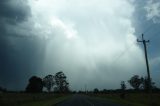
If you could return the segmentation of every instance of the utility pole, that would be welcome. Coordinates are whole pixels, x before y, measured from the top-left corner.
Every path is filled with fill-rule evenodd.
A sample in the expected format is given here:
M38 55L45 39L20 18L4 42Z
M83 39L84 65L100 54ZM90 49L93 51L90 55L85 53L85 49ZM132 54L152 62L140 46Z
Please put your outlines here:
M137 42L142 42L144 46L145 57L147 69L148 80L147 78L148 82L148 88L150 96L150 102L152 98L151 94L152 96L152 91L151 80L150 75L149 64L148 60L147 51L146 43L149 43L149 40L146 41L144 38L144 35L142 33L142 40L137 39Z
M85 83L85 94L87 94L87 85Z

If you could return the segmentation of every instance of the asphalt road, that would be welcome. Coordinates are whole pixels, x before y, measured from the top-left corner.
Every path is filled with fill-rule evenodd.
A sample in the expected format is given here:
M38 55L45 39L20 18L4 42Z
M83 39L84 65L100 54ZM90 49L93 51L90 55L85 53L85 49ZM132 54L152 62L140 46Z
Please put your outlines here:
M123 105L118 105L118 104L107 101L103 99L90 97L85 95L81 95L75 94L77 95L74 95L70 98L66 100L55 105L56 106L121 106Z

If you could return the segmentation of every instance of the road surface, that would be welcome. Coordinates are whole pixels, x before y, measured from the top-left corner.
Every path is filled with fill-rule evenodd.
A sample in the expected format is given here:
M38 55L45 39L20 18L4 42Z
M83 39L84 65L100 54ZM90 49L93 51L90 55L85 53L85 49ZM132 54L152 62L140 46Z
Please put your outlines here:
M85 95L79 95L77 94L68 99L53 106L123 106L121 105L107 101L103 99L90 97Z

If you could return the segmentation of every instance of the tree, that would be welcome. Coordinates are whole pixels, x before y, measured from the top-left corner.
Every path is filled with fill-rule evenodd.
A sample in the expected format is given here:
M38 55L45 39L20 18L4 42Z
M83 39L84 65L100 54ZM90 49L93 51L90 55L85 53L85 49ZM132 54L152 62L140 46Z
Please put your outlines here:
M97 94L98 93L99 93L98 87L97 89L96 87L93 91L93 93Z
M142 82L142 88L147 91L148 89L149 91L149 82L148 77L146 77L142 78L144 77L141 78ZM151 78L151 89L155 89L156 88L155 83L154 81L153 83Z
M133 75L135 76L131 77L132 78L128 81L129 83L134 89L139 90L140 86L142 83L143 82L141 78L140 79L138 75Z
M43 78L43 86L47 88L48 92L50 92L52 87L53 87L55 83L54 78L54 76L52 75L47 75L47 76Z
M3 92L7 92L7 89L0 86L0 93Z
M62 92L68 92L69 90L69 84L66 79L67 78L65 74L61 71L59 72L57 72L55 76L55 80L57 87L57 91Z
M125 81L121 81L121 88L122 92L120 96L120 97L124 99L125 97L125 92L126 86Z
M123 92L126 88L126 85L124 81L121 81L121 88Z
M108 90L107 89L103 89L102 92L103 93L108 93Z
M43 84L42 79L36 76L32 76L29 80L29 83L26 88L26 92L32 92L33 93L38 92L42 92L43 86Z

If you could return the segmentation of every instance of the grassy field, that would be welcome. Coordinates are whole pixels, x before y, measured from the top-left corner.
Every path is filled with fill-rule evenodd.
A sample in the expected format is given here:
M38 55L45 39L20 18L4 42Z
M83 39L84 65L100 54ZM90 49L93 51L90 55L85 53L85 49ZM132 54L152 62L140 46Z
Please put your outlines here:
M148 94L142 93L129 93L131 94L127 94L125 99L120 98L120 94L101 94L91 95L94 96L99 97L107 100L121 104L125 104L126 106L151 106L151 105L149 105L150 103L150 96L149 98ZM152 94L151 101L152 101L152 105L153 106L160 106L160 94Z
M1 93L0 96L0 106L51 106L70 97L69 95L52 94L42 93L38 94L34 94L18 93Z
M18 93L1 93L0 96L0 106L52 106L57 103L62 101L70 97L72 96L70 95L56 94L52 94L44 93L36 94ZM128 106L150 106L149 103L149 98L148 94L142 93L129 93L127 94L125 99L121 99L120 96L120 94L113 93L111 94L94 94L89 96L92 96L104 99L108 101L114 102L120 104L122 104ZM160 106L160 94L153 94L152 97L152 101L153 105L151 106Z

